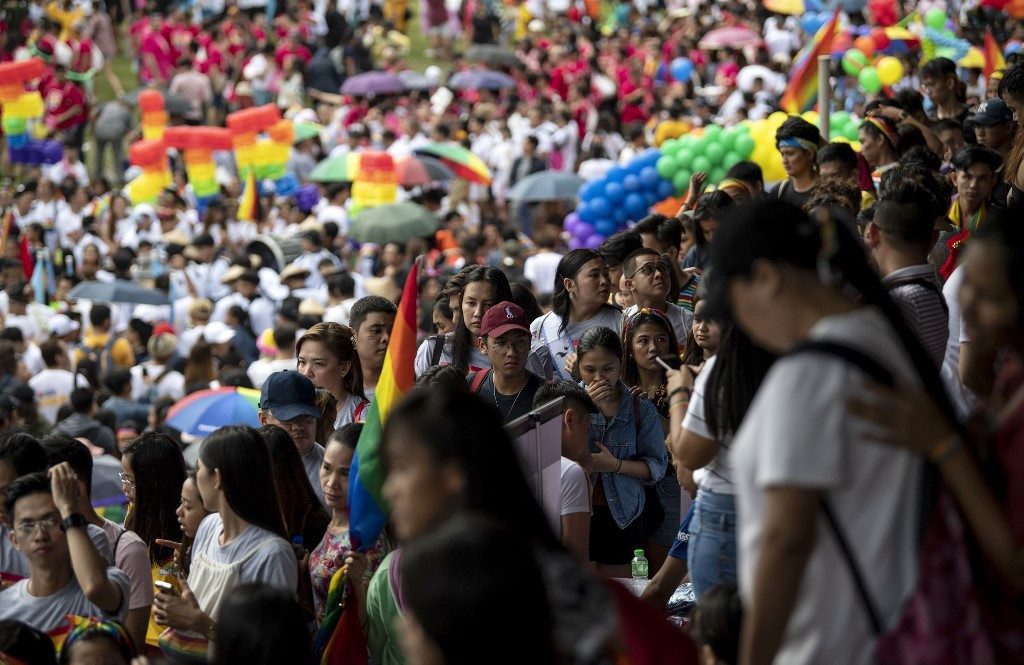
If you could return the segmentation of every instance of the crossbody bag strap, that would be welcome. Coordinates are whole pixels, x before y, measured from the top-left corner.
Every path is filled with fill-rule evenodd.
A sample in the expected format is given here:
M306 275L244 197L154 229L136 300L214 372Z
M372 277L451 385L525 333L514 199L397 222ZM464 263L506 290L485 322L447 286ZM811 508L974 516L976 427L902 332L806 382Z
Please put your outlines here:
M430 337L434 339L434 345L431 356L430 366L436 366L440 363L446 339L445 335L438 334Z
M882 626L878 612L871 598L860 569L854 558L852 551L841 527L827 500L823 495L819 497L822 511L853 579L859 598L869 621L873 633L876 637L882 635Z

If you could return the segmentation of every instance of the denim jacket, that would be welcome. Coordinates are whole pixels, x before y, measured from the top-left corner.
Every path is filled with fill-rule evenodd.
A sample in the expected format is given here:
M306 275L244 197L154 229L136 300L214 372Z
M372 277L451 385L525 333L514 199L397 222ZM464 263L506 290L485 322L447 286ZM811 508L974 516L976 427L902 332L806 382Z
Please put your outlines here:
M644 494L643 485L654 485L665 476L667 465L667 455L665 445L665 437L656 408L650 400L641 396L639 400L639 438L634 418L634 399L625 384L620 382L623 395L617 413L609 422L601 412L591 415L590 439L600 441L617 459L645 461L650 468L651 478L645 481L621 474L607 473L596 474L602 482L612 516L620 528L624 528L641 515L644 507Z

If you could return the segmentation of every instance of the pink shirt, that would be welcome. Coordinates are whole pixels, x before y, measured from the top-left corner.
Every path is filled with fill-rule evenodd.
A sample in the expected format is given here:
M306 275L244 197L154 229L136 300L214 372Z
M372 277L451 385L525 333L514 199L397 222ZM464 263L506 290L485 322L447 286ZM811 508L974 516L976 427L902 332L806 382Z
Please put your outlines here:
M165 79L169 76L173 64L172 51L169 44L159 33L148 32L143 35L140 46L140 56L151 55L155 61L158 71L152 71L149 62L149 58L141 57L141 77L143 81L150 81L158 77Z

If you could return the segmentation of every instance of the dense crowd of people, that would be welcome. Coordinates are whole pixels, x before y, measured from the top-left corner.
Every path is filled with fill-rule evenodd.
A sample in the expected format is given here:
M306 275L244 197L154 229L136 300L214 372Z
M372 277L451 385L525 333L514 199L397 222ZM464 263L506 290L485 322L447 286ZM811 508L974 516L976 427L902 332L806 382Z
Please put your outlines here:
M519 203L508 190L534 172L561 171L592 181L690 129L760 120L776 112L798 52L814 33L798 19L750 2L471 2L207 0L187 4L60 1L4 4L0 62L32 56L45 60L43 132L63 142L63 160L40 168L4 161L0 215L0 663L319 663L325 646L339 662L404 663L1024 663L1024 380L1024 236L1024 62L1009 48L1005 67L987 74L914 46L897 53L905 75L891 87L867 94L836 60L829 103L859 120L857 141L828 141L805 116L789 115L773 136L787 177L770 183L755 161L736 161L721 180L695 169L684 196L589 248L576 248L563 222L575 201ZM254 220L240 213L246 187L230 151L213 152L218 195L197 197L181 151L167 151L174 182L152 201L132 201L125 185L142 172L124 157L144 129L134 113L139 88L163 89L170 125L223 125L229 112L269 103L314 133L295 137L286 166L302 189L287 197L261 185ZM484 161L492 181L443 176L397 191L433 215L437 231L379 245L353 238L355 185L308 179L321 160L376 150L405 158L431 143L460 145ZM549 521L528 484L504 425L561 398L560 519ZM372 544L356 539L348 494L357 449L378 435L388 525ZM992 3L947 8L959 36L1019 46L1024 26ZM416 357L387 359L406 279L416 266ZM401 361L417 383L372 430L378 392ZM177 418L199 393L223 388L240 401L209 410L197 427ZM372 70L399 76L405 90L348 95L344 82ZM721 27L745 28L755 36L747 47L702 47L702 37ZM866 35L876 11L852 1L842 6L843 30ZM684 583L697 602L682 622L667 621L666 606ZM650 563L650 582L627 588L638 553ZM112 287L109 301L69 295L89 283ZM672 77L677 57L694 64L688 80ZM407 65L425 56L437 63L420 74ZM231 419L248 398L251 421ZM336 625L339 606L359 620ZM116 67L131 61L130 82Z

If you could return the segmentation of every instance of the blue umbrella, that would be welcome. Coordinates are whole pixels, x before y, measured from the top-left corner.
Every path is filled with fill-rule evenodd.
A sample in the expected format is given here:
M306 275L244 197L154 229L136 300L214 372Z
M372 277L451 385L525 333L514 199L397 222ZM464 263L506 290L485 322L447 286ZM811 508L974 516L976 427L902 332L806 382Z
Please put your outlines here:
M221 427L231 425L246 425L259 428L259 404L260 391L246 388L223 387L200 391L187 396L172 407L168 412L165 423L185 433L198 436L206 437Z
M404 91L406 87L400 78L392 74L378 71L372 71L347 78L341 88L341 94L362 96L369 95L397 94Z
M67 295L71 298L113 303L126 303L152 305L165 305L170 304L167 295L157 290L143 287L129 281L117 279L112 282L86 281L75 286Z
M478 70L461 71L452 76L449 82L450 87L460 90L471 89L479 89L498 90L508 88L514 88L516 84L514 79L509 75L495 71L478 69Z

